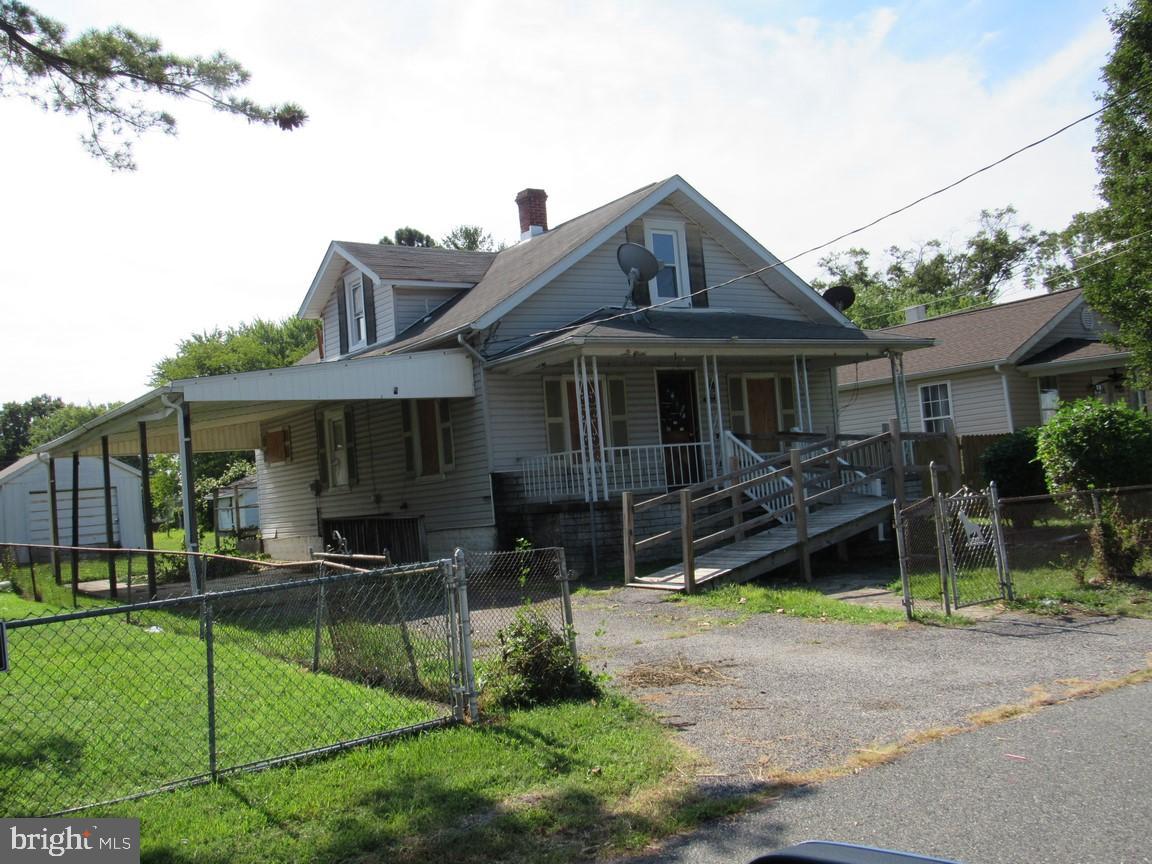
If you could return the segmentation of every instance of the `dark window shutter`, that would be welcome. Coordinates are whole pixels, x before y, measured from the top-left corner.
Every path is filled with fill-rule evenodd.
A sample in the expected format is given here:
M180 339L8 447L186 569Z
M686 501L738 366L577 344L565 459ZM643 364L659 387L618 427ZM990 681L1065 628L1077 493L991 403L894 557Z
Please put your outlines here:
M709 293L704 290L707 286L705 271L701 230L698 225L690 223L685 226L686 244L686 251L689 274L689 286L692 293L691 301L692 307L703 308L709 307Z
M645 234L642 220L637 219L628 225L625 230L627 242L645 246ZM646 282L636 284L632 299L633 303L638 307L645 307L651 305L649 284Z
M366 333L366 344L369 345L375 344L377 338L376 313L374 299L374 284L367 276L363 276L363 295L365 311Z
M348 466L348 481L350 486L359 484L358 455L356 443L356 432L354 418L354 412L351 406L347 406L344 411L347 462Z
M341 280L337 288L338 323L339 325L339 350L341 355L347 354L349 346L348 319L347 300L343 280Z
M315 416L317 466L319 483L322 488L327 488L329 484L328 467L328 458L326 446L325 416L320 412Z

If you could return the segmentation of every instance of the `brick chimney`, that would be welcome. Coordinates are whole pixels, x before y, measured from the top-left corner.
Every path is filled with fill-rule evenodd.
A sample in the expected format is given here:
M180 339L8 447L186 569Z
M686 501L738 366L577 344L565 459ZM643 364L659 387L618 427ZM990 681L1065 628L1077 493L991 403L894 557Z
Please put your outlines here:
M526 188L518 193L515 199L519 209L521 240L529 239L548 230L546 205L547 195L543 189Z

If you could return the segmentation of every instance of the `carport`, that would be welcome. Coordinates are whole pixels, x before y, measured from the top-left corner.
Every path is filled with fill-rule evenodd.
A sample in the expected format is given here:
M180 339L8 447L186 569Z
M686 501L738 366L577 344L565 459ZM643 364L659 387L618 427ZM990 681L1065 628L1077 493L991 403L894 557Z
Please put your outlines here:
M334 402L397 399L465 398L474 396L472 360L465 352L449 350L367 357L227 375L183 379L155 389L45 445L40 452L48 458L52 546L60 546L56 476L56 461L70 457L75 478L82 454L102 457L106 479L111 455L139 455L142 465L140 486L147 546L153 548L149 458L150 453L175 453L179 459L187 552L199 552L194 503L193 453L262 449L261 425L307 406ZM203 585L194 554L189 560L190 576L197 591ZM155 594L156 576L154 559L148 556L149 594ZM109 559L109 580L115 589L115 564ZM74 526L79 502L74 490L72 504ZM78 567L78 551L72 551L73 571ZM109 510L110 486L105 482L105 500ZM59 571L58 555L53 551L54 570ZM73 527L72 547L80 545ZM107 542L113 544L110 527Z

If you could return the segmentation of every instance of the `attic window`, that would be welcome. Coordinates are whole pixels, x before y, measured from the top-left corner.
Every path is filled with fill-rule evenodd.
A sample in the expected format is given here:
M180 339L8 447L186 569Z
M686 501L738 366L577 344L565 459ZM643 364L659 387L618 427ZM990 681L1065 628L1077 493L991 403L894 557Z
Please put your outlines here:
M364 282L363 275L358 272L347 275L344 280L348 313L348 339L350 349L365 345L367 339L367 324L366 320Z
M645 222L646 244L663 266L661 270L649 284L653 304L684 298L684 302L673 305L688 305L689 286L684 223L679 222L650 220Z

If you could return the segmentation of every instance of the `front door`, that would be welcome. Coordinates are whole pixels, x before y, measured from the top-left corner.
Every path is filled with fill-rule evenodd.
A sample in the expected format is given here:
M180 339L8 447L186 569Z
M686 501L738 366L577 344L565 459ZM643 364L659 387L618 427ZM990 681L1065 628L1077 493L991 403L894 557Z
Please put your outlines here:
M779 441L779 411L777 398L776 379L772 377L749 377L745 379L747 404L748 443L750 447L760 454L772 453L781 449Z
M668 487L690 485L702 479L702 464L698 447L693 446L699 439L695 372L690 370L666 370L657 372L658 401L661 441L664 446L666 477Z

